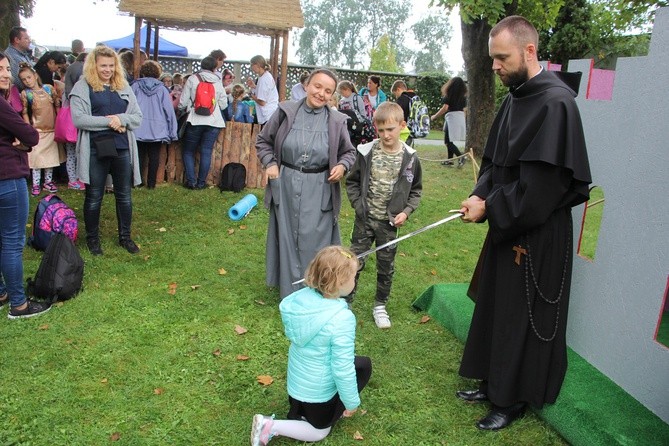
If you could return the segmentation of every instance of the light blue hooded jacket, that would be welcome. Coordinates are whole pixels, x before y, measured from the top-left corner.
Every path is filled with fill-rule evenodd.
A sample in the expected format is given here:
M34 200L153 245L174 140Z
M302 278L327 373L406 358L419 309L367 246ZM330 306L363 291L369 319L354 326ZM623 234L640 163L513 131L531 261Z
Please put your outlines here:
M291 343L289 350L287 381L288 394L299 401L313 403L327 402L337 393L347 410L356 409L360 404L354 361L355 328L356 324L355 317L348 307L344 299L339 298L335 299L325 298L312 288L305 287L284 298L279 307L286 334Z

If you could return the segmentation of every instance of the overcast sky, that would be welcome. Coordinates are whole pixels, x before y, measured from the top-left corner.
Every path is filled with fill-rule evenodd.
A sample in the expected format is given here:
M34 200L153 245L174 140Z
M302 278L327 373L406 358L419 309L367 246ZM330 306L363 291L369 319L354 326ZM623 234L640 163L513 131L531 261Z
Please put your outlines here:
M94 46L96 42L114 39L126 36L134 32L134 17L119 14L115 1L99 1L94 5L92 0L68 0L64 1L46 0L36 0L33 18L22 19L22 23L35 43L46 46L56 46L69 48L73 39L81 39L87 48ZM257 53L269 57L270 38L223 32L187 32L161 29L160 36L174 43L187 47L190 55L204 56L214 49L222 49L230 60L248 60ZM445 54L452 73L457 74L463 67L459 18L458 14L453 14L451 18L453 37ZM414 12L410 21L415 22L428 13L428 0L413 0ZM297 63L295 40L295 35L291 32L289 39L289 62ZM414 43L409 41L408 46Z

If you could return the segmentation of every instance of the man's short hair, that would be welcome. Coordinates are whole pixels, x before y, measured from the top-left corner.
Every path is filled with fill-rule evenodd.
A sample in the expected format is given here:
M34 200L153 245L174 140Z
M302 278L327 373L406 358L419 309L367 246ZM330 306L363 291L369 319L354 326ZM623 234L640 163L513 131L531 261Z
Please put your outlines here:
M384 123L395 122L400 123L404 122L404 112L401 106L394 102L385 101L378 106L374 114L373 119L374 123L380 124Z
M503 19L492 28L490 32L490 37L495 37L505 30L508 30L518 45L522 47L528 44L533 44L538 51L538 33L536 29L528 20L521 16L513 15Z
M20 38L22 33L26 33L27 29L23 27L17 26L15 26L10 29L9 36L9 41L10 45L13 44L15 39Z
M406 83L402 80L397 80L392 84L391 91L391 92L395 92L400 89L407 90L408 87L407 87Z

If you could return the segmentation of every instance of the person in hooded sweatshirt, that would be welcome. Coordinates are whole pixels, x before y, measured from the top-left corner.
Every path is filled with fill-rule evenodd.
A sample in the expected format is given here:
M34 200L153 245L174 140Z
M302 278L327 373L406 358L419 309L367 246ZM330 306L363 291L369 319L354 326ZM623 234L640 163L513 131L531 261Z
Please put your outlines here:
M282 436L302 441L315 442L324 439L330 432L333 425L342 417L351 417L360 405L359 393L366 385L371 377L372 367L370 357L356 356L354 351L356 319L343 298L353 290L358 264L357 258L349 249L339 246L328 246L319 251L309 265L305 274L306 287L294 292L282 300L279 306L286 336L291 341L288 358L287 387L290 405L287 420L276 420L272 417L256 414L253 419L250 441L252 446L265 446L274 437Z
M139 77L131 86L143 115L143 119L140 126L135 132L139 152L140 172L144 172L144 159L148 154L148 169L145 183L149 189L155 188L161 147L163 143L169 143L178 139L177 132L177 121L169 91L164 86L163 82L159 80L162 70L161 65L152 60L146 60L140 68Z
M181 94L178 110L180 114L185 112L188 114L185 132L182 142L183 158L185 177L184 186L189 189L204 189L211 164L212 149L221 130L226 125L221 111L227 108L227 95L220 78L214 72L217 66L216 59L208 55L201 62L201 70L188 78ZM197 88L200 82L213 83L215 90L215 102L212 113L208 115L197 114L194 106L196 98ZM194 167L195 153L199 147L200 153L199 170L196 178Z

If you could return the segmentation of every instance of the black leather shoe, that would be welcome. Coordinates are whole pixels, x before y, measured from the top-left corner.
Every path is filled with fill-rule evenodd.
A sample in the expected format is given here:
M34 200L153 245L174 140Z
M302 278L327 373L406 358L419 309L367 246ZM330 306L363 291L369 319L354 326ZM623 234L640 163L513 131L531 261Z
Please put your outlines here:
M91 254L95 256L99 256L103 255L103 251L102 251L99 238L94 238L92 239L88 239L86 240L87 246Z
M515 420L523 416L525 411L525 404L521 403L505 408L493 407L486 416L478 421L476 425L478 429L495 431L506 428Z
M470 402L481 402L488 401L487 393L479 389L473 390L465 390L456 392L456 396L461 399Z
M140 250L138 246L130 239L123 239L119 241L119 245L127 250L129 253L134 254L139 252Z

